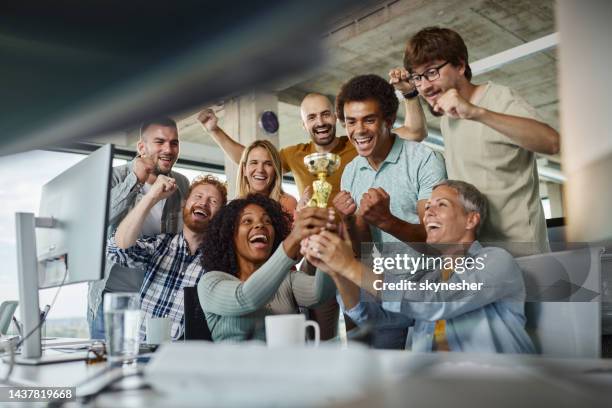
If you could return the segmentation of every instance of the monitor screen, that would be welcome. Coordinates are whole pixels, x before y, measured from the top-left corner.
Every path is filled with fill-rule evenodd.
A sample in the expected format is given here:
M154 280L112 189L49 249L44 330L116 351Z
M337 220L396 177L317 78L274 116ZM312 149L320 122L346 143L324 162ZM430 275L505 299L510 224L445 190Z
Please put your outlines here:
M99 280L103 278L105 257L106 236L113 150L112 145L105 145L43 186L38 217L53 218L53 224L50 228L37 224L36 237L39 288L48 288L64 284Z

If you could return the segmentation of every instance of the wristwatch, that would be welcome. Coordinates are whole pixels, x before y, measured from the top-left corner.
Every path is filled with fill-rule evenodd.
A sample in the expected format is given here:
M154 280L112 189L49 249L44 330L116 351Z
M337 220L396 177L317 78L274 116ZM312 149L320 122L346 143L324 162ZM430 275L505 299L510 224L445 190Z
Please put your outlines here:
M402 93L403 96L406 100L415 98L416 97L420 94L419 93L417 89L415 89L411 92L407 93Z

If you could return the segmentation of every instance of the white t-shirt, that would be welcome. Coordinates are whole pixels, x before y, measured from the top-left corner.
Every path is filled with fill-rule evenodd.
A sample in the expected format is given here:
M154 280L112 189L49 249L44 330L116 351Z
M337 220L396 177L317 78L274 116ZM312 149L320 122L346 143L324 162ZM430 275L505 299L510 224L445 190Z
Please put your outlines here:
M150 211L145 220L143 224L141 236L152 236L157 235L161 233L161 223L163 210L166 200L165 198L157 203ZM142 187L143 194L147 194L150 190L152 185L150 184L144 184Z

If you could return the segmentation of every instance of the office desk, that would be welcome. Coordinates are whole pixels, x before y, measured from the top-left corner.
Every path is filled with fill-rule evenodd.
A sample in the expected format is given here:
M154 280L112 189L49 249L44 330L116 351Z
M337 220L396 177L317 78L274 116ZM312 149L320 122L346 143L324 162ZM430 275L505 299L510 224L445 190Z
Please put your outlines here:
M359 396L346 401L338 400L326 405L342 407L439 407L450 406L454 408L469 407L558 408L584 406L589 407L609 407L612 400L612 360L554 359L531 356L501 355L481 355L454 353L425 354L391 351L369 351L375 358L379 367L372 367L371 386ZM218 399L213 402L204 397L178 401L171 395L165 394L163 389L146 389L138 388L142 383L127 381L122 384L129 388L133 386L138 389L102 394L96 399L95 407L145 407L150 408L171 406L271 406L252 396L245 396L244 401L224 404ZM85 378L102 373L106 368L105 364L86 365L83 361L34 367L16 367L12 376L13 381L27 384L68 386L78 384ZM226 371L224 379L239 397L245 384ZM312 393L317 393L318 387L303 381L294 387L312 387ZM325 361L321 361L322 369L320 384L327 382L325 371ZM292 393L291 388L284 388L281 392ZM276 406L288 406L278 400ZM293 366L293 370L300 371L300 366ZM299 406L308 406L313 404L305 403Z

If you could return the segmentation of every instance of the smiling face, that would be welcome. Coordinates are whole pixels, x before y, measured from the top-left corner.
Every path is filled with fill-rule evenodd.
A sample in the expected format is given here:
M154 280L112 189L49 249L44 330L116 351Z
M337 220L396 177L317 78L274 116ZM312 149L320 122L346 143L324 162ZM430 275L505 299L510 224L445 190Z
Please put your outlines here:
M261 206L254 204L248 204L242 211L239 217L237 226L234 236L234 246L239 265L249 263L258 266L264 263L270 256L275 237L275 231L271 219L265 210Z
M326 146L334 142L336 134L336 116L334 113L333 107L328 98L322 95L314 94L310 94L303 99L301 106L301 113L303 128L307 130L313 143L320 146Z
M424 77L421 78L421 82L416 87L420 94L427 102L431 113L438 117L443 114L435 112L431 109L440 96L449 89L458 88L461 81L467 81L464 75L465 69L463 64L457 67L452 65L450 62L439 69L439 78L431 81ZM415 67L413 73L422 74L431 69L440 66L447 61L437 59Z
M221 207L223 202L223 197L217 188L210 184L202 184L194 187L191 192L187 200L183 209L183 222L185 227L196 233L201 233L205 232L211 219L218 211Z
M167 175L171 170L179 155L179 143L177 130L172 127L157 125L154 124L147 127L141 138L137 144L138 153L143 156L151 160L155 165L155 174L162 174Z
M268 151L262 147L254 147L249 153L246 160L244 172L250 192L268 195L270 192L275 181L275 171L273 162Z
M350 101L345 103L344 107L345 125L348 136L355 147L359 155L368 158L380 158L384 159L390 147L390 123L384 119L379 103L373 99L369 99L362 101Z
M430 244L443 243L452 244L475 241L476 229L480 221L480 215L475 212L467 212L464 208L460 200L458 192L452 188L444 185L435 188L432 193L431 197L426 204L424 216L424 223L427 235L426 242Z

